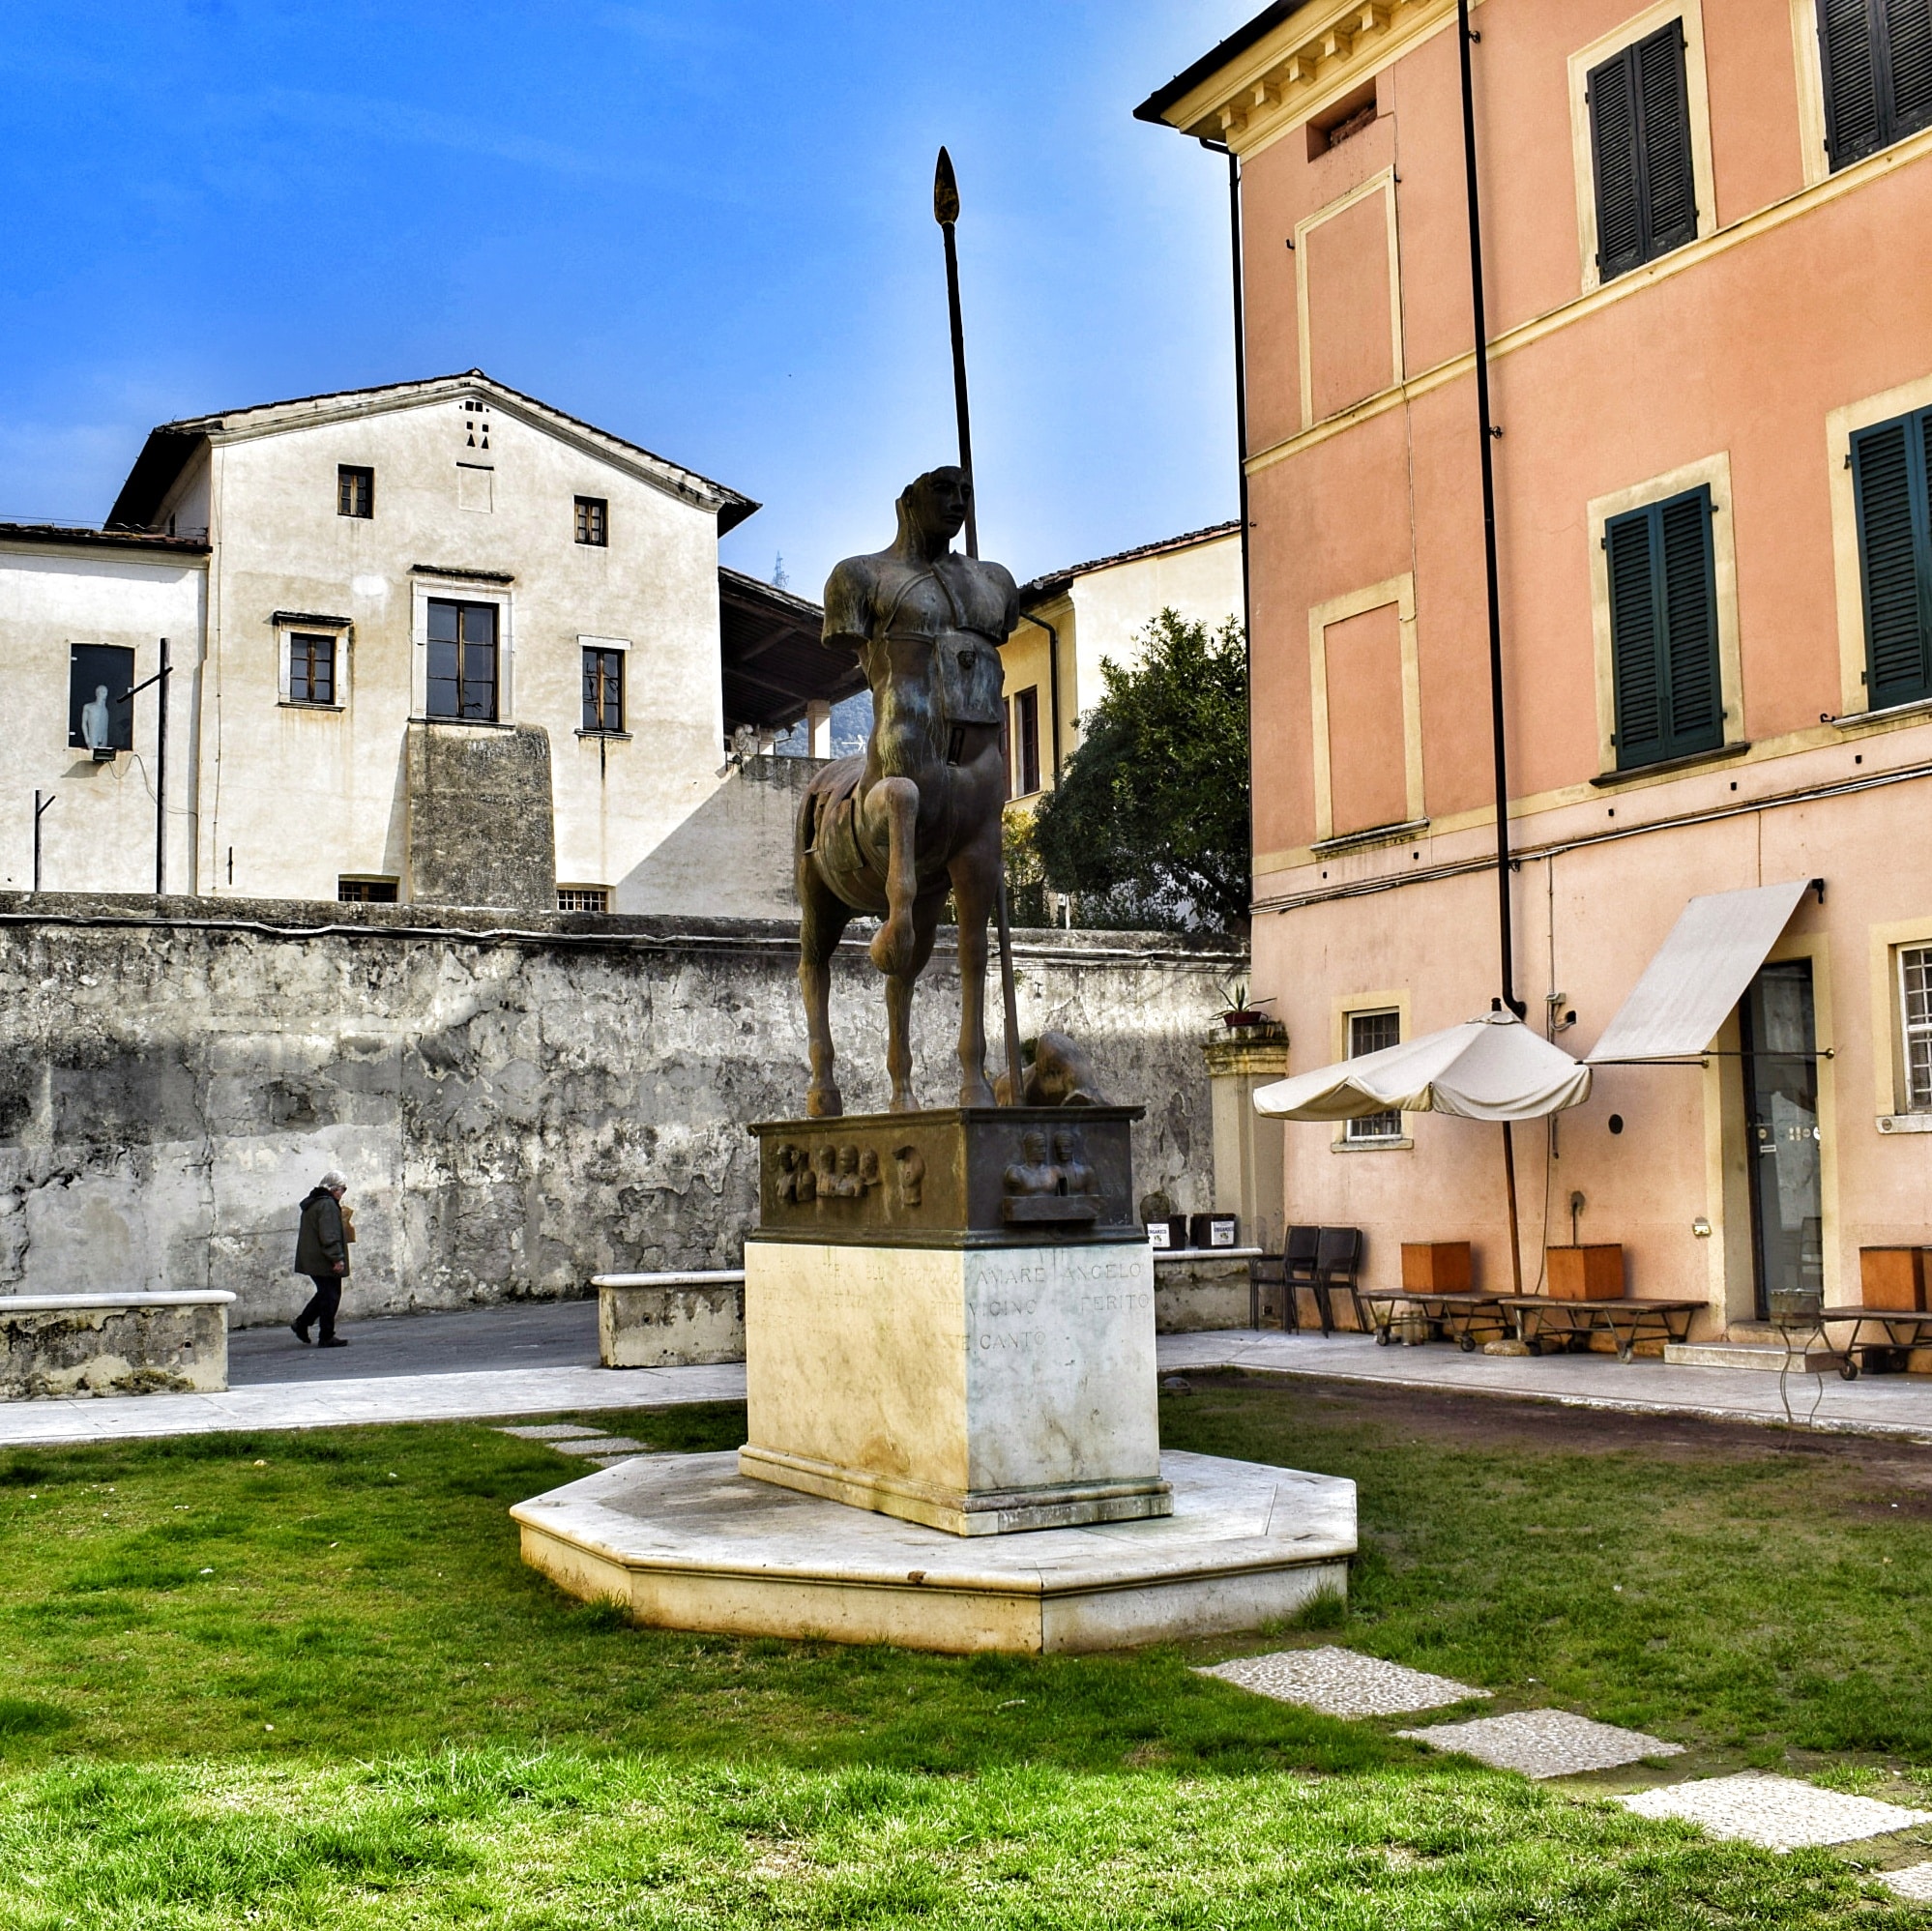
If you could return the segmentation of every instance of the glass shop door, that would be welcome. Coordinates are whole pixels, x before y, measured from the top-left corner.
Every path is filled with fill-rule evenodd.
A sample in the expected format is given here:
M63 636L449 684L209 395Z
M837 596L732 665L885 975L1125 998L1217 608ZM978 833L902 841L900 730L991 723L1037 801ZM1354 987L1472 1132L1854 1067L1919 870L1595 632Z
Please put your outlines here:
M1819 1127L1812 974L1808 959L1765 965L1748 988L1739 1008L1752 1214L1757 1315L1768 1318L1771 1292L1783 1288L1823 1290L1823 1255Z

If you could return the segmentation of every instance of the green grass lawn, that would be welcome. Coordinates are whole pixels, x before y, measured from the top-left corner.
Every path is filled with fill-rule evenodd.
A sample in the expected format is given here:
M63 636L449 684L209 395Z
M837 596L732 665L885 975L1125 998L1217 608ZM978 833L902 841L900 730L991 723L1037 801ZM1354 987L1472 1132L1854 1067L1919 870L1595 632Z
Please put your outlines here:
M1193 1676L1191 1663L1292 1642L1338 1641L1496 1689L1496 1708L1549 1701L1690 1743L1696 1770L1764 1763L1895 1795L1932 1761L1932 1706L1918 1665L1932 1553L1932 1451L1293 1384L1226 1383L1164 1402L1167 1444L1347 1475L1361 1482L1363 1547L1346 1625L1096 1658L948 1657L636 1630L605 1609L572 1603L520 1564L507 1507L577 1472L549 1449L475 1425L436 1425L0 1452L0 1926L12 1927L852 1925L1721 1926L1923 1922L1830 1852L1775 1857L1640 1821L1591 1797L1614 1778L1555 1790L1428 1754L1381 1724L1337 1723ZM664 1448L721 1448L742 1440L743 1409L719 1406L593 1418Z

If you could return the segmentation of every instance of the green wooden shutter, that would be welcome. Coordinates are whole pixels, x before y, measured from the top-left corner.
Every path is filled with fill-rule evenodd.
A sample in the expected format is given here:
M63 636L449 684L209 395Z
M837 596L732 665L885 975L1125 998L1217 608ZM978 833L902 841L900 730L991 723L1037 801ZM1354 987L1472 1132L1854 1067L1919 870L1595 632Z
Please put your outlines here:
M1720 746L1724 743L1710 490L1702 488L1611 520L1606 529L1619 769L1630 769Z
M1664 756L1664 713L1654 562L1654 518L1648 509L1611 521L1606 531L1613 649L1613 674L1617 726L1617 765L1620 770L1652 763Z
M1697 238L1697 215L1682 19L1674 19L1632 49L1637 77L1645 197L1646 259L1660 254Z
M1868 428L1854 438L1852 451L1861 565L1867 650L1866 703L1873 710L1932 696L1932 653L1928 653L1929 560L1927 490L1927 442L1932 439L1932 412L1923 412Z
M1819 24L1829 151L1834 170L1876 150L1882 143L1880 102L1869 0L1819 0Z
M1890 109L1887 139L1895 139L1932 123L1932 0L1877 0L1886 29L1878 40L1884 71L1883 96Z
M1599 278L1605 282L1640 264L1645 257L1638 171L1637 91L1627 49L1591 72L1586 84L1591 116L1596 196Z
M1585 89L1591 114L1597 216L1599 278L1606 281L1696 237L1698 221L1682 22L1676 19L1591 71Z

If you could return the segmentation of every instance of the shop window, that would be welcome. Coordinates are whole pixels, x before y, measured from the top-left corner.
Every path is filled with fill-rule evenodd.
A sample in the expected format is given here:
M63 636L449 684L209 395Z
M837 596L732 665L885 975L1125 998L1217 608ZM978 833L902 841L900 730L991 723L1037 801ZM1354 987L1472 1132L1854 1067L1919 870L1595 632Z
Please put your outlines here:
M1626 770L1719 747L1723 742L1723 715L1710 488L1706 485L1611 519L1605 526L1615 692L1617 769Z
M1400 1014L1395 1009L1353 1013L1348 1016L1349 1058L1358 1058L1391 1047L1400 1042ZM1386 1141L1402 1137L1401 1112L1393 1110L1346 1121L1343 1136L1348 1143Z
M1932 516L1928 516L1928 458L1932 458L1932 410L1924 410L1862 430L1852 438L1851 453L1859 544L1866 643L1866 704L1874 710L1932 697Z
M134 683L135 655L132 648L96 645L71 645L69 748L87 750L102 756L132 749L132 704L126 696Z
M426 715L430 717L494 722L498 717L498 612L495 604L432 599L427 601L427 654Z
M1827 144L1832 169L1843 167L1932 123L1932 7L1927 0L1817 0L1827 128Z
M1585 90L1590 118L1597 215L1597 269L1605 282L1697 238L1698 224L1683 30L1679 18L1625 48L1589 72Z

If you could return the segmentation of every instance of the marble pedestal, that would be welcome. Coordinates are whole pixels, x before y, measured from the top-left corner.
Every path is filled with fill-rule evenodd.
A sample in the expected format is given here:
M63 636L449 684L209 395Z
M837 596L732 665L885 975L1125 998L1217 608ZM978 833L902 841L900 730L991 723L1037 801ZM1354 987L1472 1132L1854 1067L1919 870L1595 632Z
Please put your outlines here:
M1164 1515L1172 1502L1159 1470L1153 1264L1146 1241L1062 1245L934 1246L800 1243L749 1240L746 1248L747 1437L738 1466L748 1477L970 1536Z
M1171 1488L1172 1513L1159 1518L962 1538L946 1531L740 1477L734 1454L646 1455L578 1479L514 1507L525 1560L576 1597L616 1602L635 1621L650 1626L900 1646L951 1653L1098 1651L1248 1629L1294 1614L1319 1593L1342 1594L1357 1538L1355 1484L1344 1479L1170 1450L1158 1470Z

